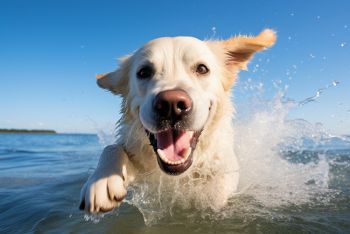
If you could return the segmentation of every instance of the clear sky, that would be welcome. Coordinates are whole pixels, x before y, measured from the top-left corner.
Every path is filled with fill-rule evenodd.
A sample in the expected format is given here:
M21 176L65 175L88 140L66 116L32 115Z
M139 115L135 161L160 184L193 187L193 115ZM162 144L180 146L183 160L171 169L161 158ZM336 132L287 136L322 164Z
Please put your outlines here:
M312 0L306 1L207 1L203 0L161 1L75 1L57 0L43 1L33 0L29 1L3 0L0 4L0 128L41 128L54 129L60 132L94 132L98 129L111 128L118 117L120 99L98 88L95 82L95 74L110 71L116 68L118 57L132 52L151 39L162 36L190 35L201 39L216 38L225 38L237 34L255 34L267 27L275 29L278 33L278 42L273 48L256 56L249 66L249 71L241 73L240 83L251 78L263 83L266 95L271 97L276 91L273 84L280 83L289 87L286 94L290 98L300 101L315 94L317 90L331 84L335 80L340 82L338 86L327 89L317 101L292 111L290 118L303 118L313 123L320 122L335 133L350 134L350 1L345 0L329 1ZM237 91L235 98L238 103L245 98L245 94Z

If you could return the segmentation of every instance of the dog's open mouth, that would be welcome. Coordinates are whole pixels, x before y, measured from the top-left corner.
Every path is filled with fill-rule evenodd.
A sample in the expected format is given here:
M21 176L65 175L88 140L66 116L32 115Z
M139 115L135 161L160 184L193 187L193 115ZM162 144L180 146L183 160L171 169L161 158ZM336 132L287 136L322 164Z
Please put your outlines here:
M178 130L171 128L155 133L151 133L146 130L148 134L151 144L157 156L157 160L159 165L162 170L168 174L175 175L181 174L185 171L191 166L192 162L192 156L196 146L198 138L200 135L200 130L199 132L183 130Z

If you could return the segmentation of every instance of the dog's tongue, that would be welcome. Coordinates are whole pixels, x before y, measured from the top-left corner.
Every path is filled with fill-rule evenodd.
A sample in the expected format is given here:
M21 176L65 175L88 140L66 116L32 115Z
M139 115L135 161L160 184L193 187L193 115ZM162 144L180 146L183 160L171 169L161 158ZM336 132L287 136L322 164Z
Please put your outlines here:
M173 162L178 161L182 159L186 156L185 154L187 150L190 146L193 133L192 131L177 131L175 135L173 129L168 129L168 130L157 133L156 132L157 144L157 148L161 150L168 160Z

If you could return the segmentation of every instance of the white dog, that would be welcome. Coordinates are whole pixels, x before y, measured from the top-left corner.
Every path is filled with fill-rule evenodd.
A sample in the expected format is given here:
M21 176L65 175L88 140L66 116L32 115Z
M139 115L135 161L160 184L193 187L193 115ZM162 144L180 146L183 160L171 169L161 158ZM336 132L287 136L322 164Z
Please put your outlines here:
M237 188L239 175L238 170L238 164L233 147L233 135L232 118L235 111L230 99L230 90L236 79L238 71L245 68L254 53L272 46L277 38L273 30L266 29L255 37L239 36L220 41L203 41L190 37L159 38L151 41L133 54L123 58L119 68L113 72L97 76L97 82L99 86L121 96L123 100L122 115L118 127L118 139L116 144L108 146L104 149L97 167L95 171L84 185L81 191L81 203L80 208L90 212L104 212L113 209L125 198L128 184L137 179L137 175L152 170L157 167L167 174L175 176L190 175L205 167L213 171L226 170L232 171L224 176L212 178L220 191L220 201L223 205Z

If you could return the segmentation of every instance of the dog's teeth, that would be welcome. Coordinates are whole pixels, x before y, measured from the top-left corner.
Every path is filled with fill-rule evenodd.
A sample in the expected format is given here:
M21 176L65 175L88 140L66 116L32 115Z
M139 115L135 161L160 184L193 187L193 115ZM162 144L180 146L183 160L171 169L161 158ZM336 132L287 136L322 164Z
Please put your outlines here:
M157 152L160 158L166 163L172 165L176 165L177 163L178 162L174 162L167 159L165 155L161 149L157 149Z
M190 146L186 151L184 155L184 158L181 160L185 160L183 161L187 160L187 159L191 153L192 150Z
M186 160L184 157L180 162L181 164L185 162Z
M190 137L191 139L193 137L194 133L194 131L188 131L187 133Z
M161 149L157 149L157 152L160 157L163 161L167 162L168 160L165 155Z
M168 164L171 165L176 165L184 163L188 158L190 155L192 150L191 147L189 147L184 154L183 158L180 160L176 161L172 161L168 160L164 153L161 149L157 149L157 152L159 156L162 160L163 161Z

